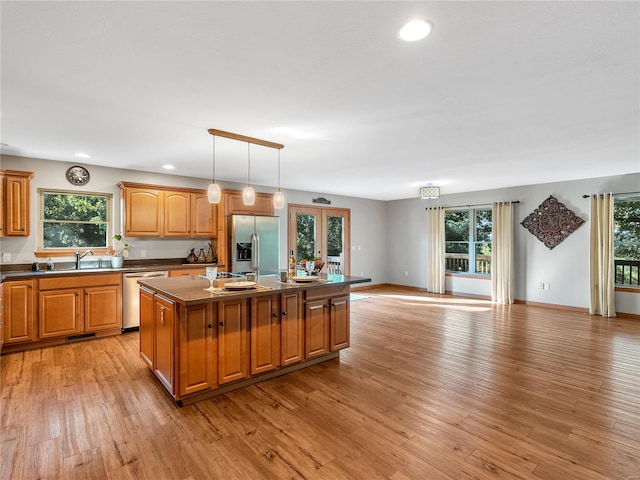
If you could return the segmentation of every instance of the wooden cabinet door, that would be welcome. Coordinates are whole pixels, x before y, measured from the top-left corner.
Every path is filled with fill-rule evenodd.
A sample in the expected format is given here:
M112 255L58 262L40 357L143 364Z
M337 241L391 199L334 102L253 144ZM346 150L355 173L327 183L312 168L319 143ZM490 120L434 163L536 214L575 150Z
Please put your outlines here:
M131 237L154 237L162 235L163 229L164 192L162 191L137 188L125 188L123 192L124 198L125 220L125 235Z
M304 360L304 311L303 306L302 293L297 293L289 292L281 294L281 321L280 325L281 337L281 365L286 366Z
M182 396L217 387L216 360L217 355L214 332L216 331L217 307L214 303L205 304L187 307L180 306L179 339L179 394Z
M122 327L122 316L121 289L119 285L106 285L102 287L89 287L85 289L85 331L90 332L97 331L106 329Z
M275 295L255 297L251 298L250 339L250 371L251 375L262 373L277 368L280 364L280 320L279 296Z
M172 395L174 392L174 354L175 350L174 333L174 326L175 318L174 303L160 296L155 295L154 300L154 349L153 370L156 376Z
M186 277L193 276L204 275L206 271L205 266L200 268L189 268L169 270L168 277Z
M218 383L222 384L248 377L247 343L246 306L246 299L218 302Z
M4 172L0 171L0 237L5 236L5 216L4 212L5 196L5 179Z
M15 343L32 341L36 339L36 334L34 314L34 301L35 297L34 284L34 280L27 280L23 281L11 281L2 283L3 295L4 337L4 343L8 344Z
M332 298L330 302L330 350L333 351L349 347L350 343L350 330L349 313L350 303L348 295L343 297Z
M140 324L139 328L140 356L149 368L153 370L154 326L154 297L153 293L141 287L139 292L140 296Z
M39 292L39 333L38 337L41 339L79 334L84 331L83 318L83 296L84 290L80 288L75 288L71 289L49 290Z
M166 191L164 199L164 237L189 237L191 234L191 223L190 221L191 215L190 194L178 191L172 192Z
M305 354L306 358L310 358L329 353L329 329L330 325L329 318L329 309L328 304L329 300L325 299L326 300L307 301L305 305Z
M217 236L217 204L210 204L206 194L191 194L191 236L198 237L212 238Z
M6 176L5 183L5 229L4 234L7 236L29 236L29 178L21 177Z
M237 214L246 215L263 215L272 216L274 213L274 209L272 200L273 195L260 192L256 192L255 204L250 206L244 205L241 191L231 190L232 191L227 190L223 192L225 208L225 215L233 215Z

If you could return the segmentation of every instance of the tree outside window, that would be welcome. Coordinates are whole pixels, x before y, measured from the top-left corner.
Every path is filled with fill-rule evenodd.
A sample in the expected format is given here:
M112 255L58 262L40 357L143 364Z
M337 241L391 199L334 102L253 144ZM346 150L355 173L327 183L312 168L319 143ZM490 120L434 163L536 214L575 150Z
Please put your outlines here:
M640 286L640 197L636 195L630 198L614 198L614 249L615 283L621 285L631 285Z
M446 270L450 272L485 274L491 274L491 253L492 241L491 237L492 227L492 209L470 209L464 210L449 211L445 213L445 239L446 243L445 260Z
M55 191L40 191L41 203L41 244L43 249L85 248L92 247L97 248L109 246L108 241L111 228L110 215L111 194L79 194L75 192Z

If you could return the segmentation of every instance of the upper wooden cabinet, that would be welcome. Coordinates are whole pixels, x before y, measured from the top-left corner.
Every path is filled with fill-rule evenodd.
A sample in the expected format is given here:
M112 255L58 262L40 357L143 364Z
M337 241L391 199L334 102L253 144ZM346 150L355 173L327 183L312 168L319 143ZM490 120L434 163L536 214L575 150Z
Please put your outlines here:
M274 215L273 198L272 194L257 192L254 204L250 206L244 205L241 191L233 190L224 190L221 204L224 209L224 215L265 215L270 216Z
M30 180L33 176L33 172L28 172L0 169L0 175L2 183L0 190L0 236L28 236L30 232Z
M125 235L129 237L193 237L212 238L217 236L217 220L218 206L209 204L205 190L166 187L125 182L120 182L121 193L124 230Z

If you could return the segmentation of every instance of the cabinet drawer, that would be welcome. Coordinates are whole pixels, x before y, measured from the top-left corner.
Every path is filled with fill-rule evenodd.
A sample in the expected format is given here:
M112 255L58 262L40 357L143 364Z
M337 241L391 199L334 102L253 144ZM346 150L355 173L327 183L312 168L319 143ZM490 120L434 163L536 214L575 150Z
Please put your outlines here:
M191 276L204 275L206 272L205 266L200 268L190 268L171 270L169 272L169 277Z
M44 278L39 279L39 286L40 290L47 290L67 288L77 288L108 285L117 285L121 283L121 273L112 273L110 274L103 274L93 275L89 274L81 275L75 275L66 277Z
M305 301L327 298L338 296L349 295L350 289L350 285L341 285L337 286L334 286L317 288L305 291Z

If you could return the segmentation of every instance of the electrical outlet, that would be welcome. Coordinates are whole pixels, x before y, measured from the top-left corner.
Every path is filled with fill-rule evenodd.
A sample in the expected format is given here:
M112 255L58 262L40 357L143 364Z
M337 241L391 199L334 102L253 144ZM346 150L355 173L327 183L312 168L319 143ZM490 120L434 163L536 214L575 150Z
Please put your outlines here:
M145 249L141 249L143 250L140 250L140 256L141 258L145 258L147 255L147 251Z
M364 272L360 272L360 276L363 277L364 277Z
M11 254L9 253L3 253L2 256L2 261L5 262L11 262Z
M550 284L546 284L545 287L546 290L550 290Z
M540 290L544 290L545 288L545 284L541 282L540 284L539 282L539 288Z
M407 271L405 271L404 274L404 276L408 276L409 272Z

